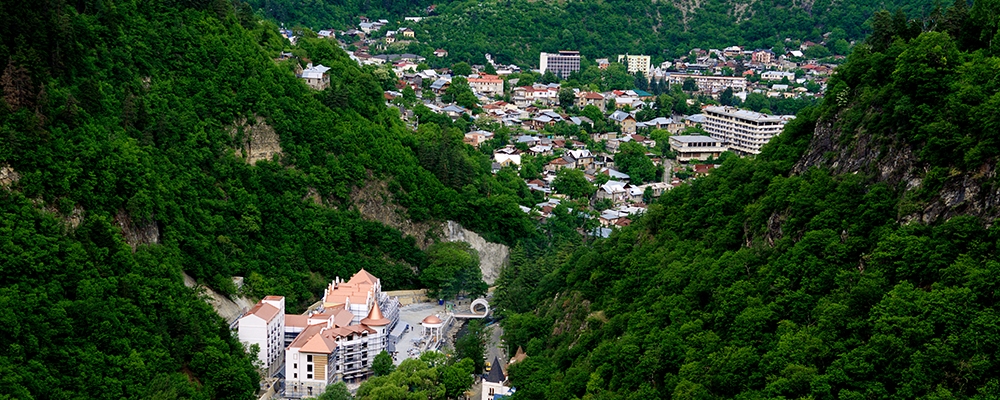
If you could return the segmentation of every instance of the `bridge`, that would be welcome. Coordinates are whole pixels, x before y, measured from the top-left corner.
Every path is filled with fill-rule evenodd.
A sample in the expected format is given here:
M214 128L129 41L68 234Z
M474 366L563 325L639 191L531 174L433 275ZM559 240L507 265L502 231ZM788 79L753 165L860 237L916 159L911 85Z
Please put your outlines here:
M470 307L470 314L462 314L456 313L452 316L459 319L482 319L486 317L490 314L490 310L488 302L485 298L481 298L475 300L471 302Z

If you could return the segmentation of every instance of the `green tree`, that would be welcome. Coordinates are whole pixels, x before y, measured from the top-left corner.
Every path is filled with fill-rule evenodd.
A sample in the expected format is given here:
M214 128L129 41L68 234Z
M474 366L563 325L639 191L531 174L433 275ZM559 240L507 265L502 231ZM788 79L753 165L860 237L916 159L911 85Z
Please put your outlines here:
M392 357L387 351L383 350L383 351L376 355L372 363L372 371L376 377L381 376L385 376L393 372L395 368Z
M446 390L446 396L449 398L461 398L465 392L471 389L474 380L473 373L474 367L472 359L468 358L462 358L459 362L442 367L440 373L440 379Z
M691 92L698 91L699 89L696 83L693 78L687 78L683 81L682 88L684 91Z
M616 166L623 172L629 175L632 182L637 184L646 182L650 182L656 179L657 169L650 159L646 154L647 149L640 144L633 142L627 142L620 145L619 150L615 157Z
M467 76L472 74L473 72L471 67L468 63L464 62L459 62L452 65L451 70L453 75L458 76Z
M576 97L574 92L571 88L565 87L561 87L558 93L559 102L560 106L564 109L568 109L574 105Z
M485 282L483 282L480 269L478 252L465 242L439 242L432 245L427 251L428 265L421 272L421 282L426 286L431 297L446 298L454 298L462 294L467 294L472 297L478 297L484 295L487 288Z
M323 394L316 398L318 400L352 400L353 398L349 390L344 382L337 382L327 386Z
M719 102L723 105L728 106L733 105L734 99L732 88L727 87L720 96Z
M472 361L474 366L472 373L477 374L482 374L484 367L484 356L486 353L486 345L489 337L490 329L483 324L481 320L469 320L466 327L466 334L455 340L455 358L459 360L467 359Z
M596 189L586 178L582 170L568 168L564 168L558 172L556 177L552 184L553 188L559 193L568 195L572 198L587 198L595 193Z

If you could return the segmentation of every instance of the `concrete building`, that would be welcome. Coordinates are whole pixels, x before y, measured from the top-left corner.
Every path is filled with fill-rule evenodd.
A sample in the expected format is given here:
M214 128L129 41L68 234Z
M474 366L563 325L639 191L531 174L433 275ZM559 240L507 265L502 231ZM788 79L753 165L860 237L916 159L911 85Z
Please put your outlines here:
M670 148L676 155L678 161L683 162L694 160L705 161L711 157L718 158L727 148L717 139L709 136L689 135L670 136Z
M627 71L631 74L634 74L640 72L648 78L650 75L650 56L646 55L629 55L618 55L618 62L623 64L627 67Z
M540 53L540 71L543 75L546 71L551 70L557 76L564 78L568 77L573 72L580 71L580 55L579 51L571 51L561 50L557 53Z
M632 134L636 132L636 121L634 117L630 114L623 111L616 111L610 115L608 118L621 127L621 133Z
M303 70L300 76L311 88L318 90L322 90L330 86L330 80L328 72L331 68L321 65L313 66L310 62L305 70Z
M581 109L582 109L588 105L593 105L597 107L601 112L605 112L605 97L601 94L596 92L583 91L576 93L576 106Z
M258 349L257 357L270 377L279 371L284 359L285 302L283 296L267 296L259 302L239 319L237 328L239 340L246 345L248 349L253 345L257 345Z
M758 49L753 52L751 56L751 61L755 63L764 64L769 64L775 61L776 58L774 54L771 50L764 50Z
M761 80L774 81L779 81L786 77L790 81L796 80L794 72L776 71L766 71L760 75Z
M491 95L502 94L504 87L504 81L497 75L482 74L477 78L468 78L468 83L474 92L480 94Z
M731 107L711 106L703 109L706 117L702 127L713 137L718 140L730 150L742 155L759 154L762 146L775 136L780 133L787 121L795 117L770 115Z
M698 91L702 93L722 93L726 88L730 88L735 92L742 92L746 90L747 86L747 79L743 77L711 76L688 74L670 74L667 78L669 85L682 85L686 79L693 79L698 87Z

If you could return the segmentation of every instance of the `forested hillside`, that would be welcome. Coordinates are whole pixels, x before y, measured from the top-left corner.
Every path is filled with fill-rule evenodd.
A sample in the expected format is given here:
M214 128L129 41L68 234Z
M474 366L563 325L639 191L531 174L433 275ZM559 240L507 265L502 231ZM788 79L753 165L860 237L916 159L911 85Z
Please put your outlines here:
M690 1L614 0L551 1L511 0L473 0L436 2L433 13L425 14L425 1L396 2L386 5L347 2L343 5L321 0L294 4L281 0L254 0L249 3L266 16L289 26L301 25L315 30L358 25L358 15L390 19L390 28L405 26L415 29L417 42L406 50L429 57L436 47L447 49L451 60L484 63L483 53L492 53L498 62L537 67L539 52L554 52L560 50L578 50L591 60L625 53L653 55L654 61L685 54L693 48L721 48L736 45L758 48L785 47L784 40L826 42L831 45L838 40L861 40L872 30L866 22L879 10L899 11L926 16L937 4L928 0L901 0L883 1L861 0L836 1L832 0L801 1L775 0L755 1L721 0ZM403 22L403 16L427 16L420 23Z
M512 266L500 277L498 297L509 352L523 345L529 357L509 368L516 398L591 399L834 398L859 399L969 398L986 399L999 397L1000 314L997 309L1000 233L997 223L997 107L1000 91L997 2L978 2L969 9L961 2L943 12L912 20L882 12L873 21L875 31L829 82L834 89L821 106L804 111L756 158L729 158L710 175L663 195L639 221L591 247L567 243L534 259L530 251L512 255Z
M0 1L0 264L0 320L6 328L0 338L0 393L15 398L247 398L256 390L258 377L240 344L230 337L227 325L182 282L181 271L227 295L237 292L232 276L245 277L242 293L254 297L270 294L285 295L291 312L305 308L334 276L349 276L362 267L379 276L387 289L417 287L428 258L412 238L395 229L362 218L350 196L362 186L386 187L381 201L394 206L402 219L421 221L456 220L492 239L505 242L532 235L533 225L517 207L519 197L490 176L484 155L461 146L461 135L433 135L439 153L431 154L469 167L460 176L443 184L433 162L423 169L413 149L429 143L412 139L394 110L384 106L383 81L359 67L329 41L304 39L296 50L304 59L280 62L272 60L288 43L277 35L277 27L252 16L249 8L224 1L56 1L40 4ZM294 63L308 61L331 66L331 89L315 92L293 75Z

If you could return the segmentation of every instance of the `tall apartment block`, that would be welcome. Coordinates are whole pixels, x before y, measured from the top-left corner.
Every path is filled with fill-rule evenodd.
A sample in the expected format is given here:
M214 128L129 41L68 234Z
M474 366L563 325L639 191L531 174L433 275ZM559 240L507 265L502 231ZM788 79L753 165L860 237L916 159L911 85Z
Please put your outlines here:
M703 128L714 138L720 141L731 150L741 155L751 155L759 154L762 146L772 138L780 133L786 123L795 117L771 115L730 107L711 106L704 109L705 121Z
M580 55L579 51L570 51L562 50L557 53L540 53L540 71L543 75L546 71L550 70L556 75L563 78L567 77L573 72L580 71Z

